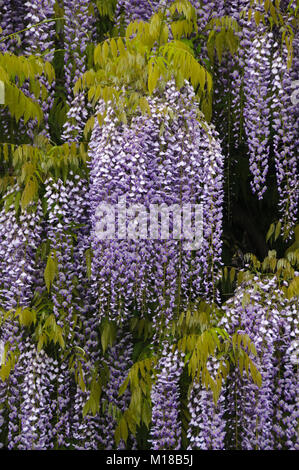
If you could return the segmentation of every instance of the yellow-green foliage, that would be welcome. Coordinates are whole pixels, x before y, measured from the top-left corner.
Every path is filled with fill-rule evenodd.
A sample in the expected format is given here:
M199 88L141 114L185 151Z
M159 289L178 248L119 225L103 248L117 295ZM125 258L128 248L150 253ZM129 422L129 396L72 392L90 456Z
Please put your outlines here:
M204 387L212 391L215 403L217 402L223 385L232 364L239 367L241 374L246 373L259 387L261 383L261 376L252 358L256 356L256 349L248 335L237 332L231 336L223 329L216 327L217 320L221 313L220 309L203 301L195 308L181 313L164 332L162 340L166 338L171 340L173 349L183 354L185 365L191 381L201 381ZM126 443L130 431L134 436L137 428L142 425L149 427L151 420L151 390L156 378L159 355L149 352L138 359L130 369L119 391L120 396L129 388L131 397L128 408L123 412L115 407L110 410L117 422L115 437L116 443L123 439ZM90 413L94 414L99 411L99 398L101 394L101 384L96 380L90 389L90 396L84 407L84 414ZM151 324L144 318L142 322L137 318L131 322L131 330L137 332L141 337L150 332ZM102 336L105 335L104 345L113 344L116 336L114 326L106 322L102 329ZM217 376L213 378L209 371L208 362L211 357L217 357L219 361Z
M4 84L4 106L9 108L10 113L17 121L23 116L25 124L30 119L36 119L39 125L43 118L43 113L40 106L37 101L39 97L43 101L47 96L47 89L37 78L43 73L51 84L55 77L53 66L48 62L43 62L40 58L33 56L25 57L7 53L0 53L0 79ZM30 98L24 94L20 87L22 86L25 80L29 80L29 86L30 92L34 94L36 101Z
M166 20L166 11L157 11L148 22L142 21L131 22L126 29L125 37L109 38L96 46L94 52L94 67L86 72L78 81L75 87L75 93L87 89L89 99L94 106L101 99L114 105L120 119L126 123L128 114L140 109L142 113L149 112L147 97L153 94L156 89L161 88L169 79L174 78L179 89L184 85L185 80L189 80L197 92L203 111L207 111L207 103L211 101L212 81L211 75L201 63L195 58L193 50L184 40L197 30L196 10L187 0L172 2L169 8L172 17L171 21ZM87 124L85 133L86 137L94 122L92 118ZM99 116L99 123L103 122L103 116Z
M252 254L245 255L245 260L248 264L249 269L246 271L240 271L237 277L239 286L240 285L245 282L252 281L257 274L260 277L276 277L278 287L287 299L292 299L295 297L299 297L299 277L297 274L299 266L299 250L294 242L293 246L288 250L283 258L277 258L277 254L276 250L269 250L268 254L262 262L258 260L256 256Z
M228 16L224 16L222 17L217 17L210 20L205 29L210 32L209 33L207 44L207 48L210 59L213 60L214 55L214 51L216 51L219 63L221 63L223 52L228 49L232 55L235 54L239 46L239 39L237 34L241 29L238 23L235 19Z
M80 165L85 164L87 157L87 146L83 143L66 143L58 146L52 145L44 136L39 136L33 145L27 144L16 146L7 144L3 144L0 148L0 156L14 168L14 175L11 177L6 176L0 179L0 192L5 192L8 186L16 180L22 190L19 196L15 193L9 196L7 202L7 206L15 201L16 212L20 206L24 210L29 204L37 199L39 188L44 182L46 178L50 175L54 177L63 177L65 180L70 170L77 172Z
M115 5L116 7L117 0L96 0L96 4L98 11L101 16L107 16L112 20L114 15Z

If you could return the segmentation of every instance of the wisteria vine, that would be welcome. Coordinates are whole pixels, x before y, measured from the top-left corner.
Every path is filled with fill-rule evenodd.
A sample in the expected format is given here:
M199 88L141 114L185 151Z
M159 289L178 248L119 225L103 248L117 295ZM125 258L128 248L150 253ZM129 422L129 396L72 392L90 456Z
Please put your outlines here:
M297 155L298 102L292 96L298 76L298 32L294 26L295 14L288 2L266 8L261 3L242 0L178 1L172 16L165 0L110 2L115 7L114 20L100 15L101 2L89 0L32 1L0 0L0 53L39 57L59 69L58 79L49 84L44 74L37 77L35 84L43 90L38 100L44 115L42 128L34 120L14 122L6 109L0 109L1 137L7 140L14 127L35 157L34 166L26 158L26 145L22 148L24 164L19 172L14 146L0 153L0 319L0 448L27 450L73 449L80 450L138 449L141 441L153 450L273 450L299 450L298 429L298 337L298 271L290 267L287 277L280 269L298 263L298 251L287 251L274 269L270 252L271 275L252 269L250 280L240 282L224 303L219 288L223 258L223 217L226 187L233 190L231 178L241 157L246 163L252 195L259 204L267 197L271 178L276 177L279 224L284 241L291 238L298 219L299 185ZM176 340L184 311L189 318L188 329L201 309L203 300L221 314L216 328L211 330L220 346L231 337L248 343L244 350L232 341L226 363L228 375L217 393L191 374L190 355L181 351ZM144 108L124 109L120 120L115 103L129 90L136 105L145 82L149 86L153 74L169 65L159 54L167 41L200 63L204 84L201 96L189 81L165 73L141 100ZM110 102L104 99L113 87L96 88L104 75L90 66L101 27L111 29L102 35L102 60L111 53L115 60L109 71L112 83L119 70L126 76L122 61L127 51L127 68L142 62L139 76L121 88L116 79ZM169 209L202 205L202 237L200 246L190 247L190 239L175 236L179 224ZM130 38L124 36L127 25L150 21L143 43L130 48ZM175 29L188 14L191 5L197 11L196 27L173 40ZM162 29L147 58L150 32L155 30L157 20L173 22L169 38ZM205 373L214 381L223 364L217 354L208 356ZM208 123L202 111L209 73L213 80L209 92L214 111ZM154 204L162 210L155 232L150 232L148 215ZM32 84L16 76L14 85L36 100L29 89ZM58 141L54 142L55 117L66 111ZM74 88L83 73L85 82L94 83L87 94ZM76 155L88 146L88 161L83 163ZM290 62L291 42L280 33L292 32L293 57ZM52 156L63 149L66 153L51 166ZM168 216L169 232L165 237L162 215ZM182 329L181 345L193 341ZM201 334L211 327L201 316ZM262 381L254 380L253 359ZM36 157L49 151L49 162ZM5 70L0 65L0 79L6 80ZM273 8L281 13L278 19L276 24ZM32 201L25 201L31 188ZM193 212L188 222L196 223ZM2 168L9 169L2 179Z

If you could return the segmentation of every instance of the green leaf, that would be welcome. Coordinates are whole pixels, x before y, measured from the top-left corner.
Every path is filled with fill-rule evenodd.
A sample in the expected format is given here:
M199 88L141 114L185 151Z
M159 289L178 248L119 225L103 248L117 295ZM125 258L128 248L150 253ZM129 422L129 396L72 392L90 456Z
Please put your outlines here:
M276 241L280 234L281 230L281 223L282 222L278 221L277 225L276 225L274 238L275 240Z
M110 42L110 46L112 54L112 55L115 59L118 55L118 51L116 42L114 38L112 38Z
M128 386L129 382L129 378L128 376L122 384L119 390L119 396L120 396L124 393L125 393L126 390Z
M89 412L90 410L90 403L88 399L87 401L84 405L82 413L84 418Z
M208 93L210 93L212 89L213 84L211 74L209 73L206 74L207 82L207 89Z
M254 16L255 22L257 26L258 26L261 20L261 16L262 16L260 11L255 11Z
M27 182L21 197L21 206L23 209L27 207L35 198L37 196L38 188L38 183L35 176L32 176Z
M89 280L91 277L91 262L92 258L91 249L90 247L89 249L87 249L85 253L86 261L87 276Z
M95 122L95 117L93 116L90 117L92 118L89 118L85 126L84 131L84 137L87 139L89 132L91 132L93 130Z
M102 56L105 62L106 59L107 60L109 53L109 47L107 42L105 41L102 46Z
M155 62L151 61L150 62L148 66L148 90L151 95L155 89L160 75L160 71L158 67Z
M121 439L125 441L126 442L128 438L128 428L127 423L124 417L122 417L120 421L120 433Z
M106 351L108 346L113 344L115 340L116 336L116 328L114 324L108 321L105 321L103 325L101 336L101 342L104 353Z
M155 40L158 39L160 32L161 23L161 19L159 13L155 13L151 18L150 22L149 31L150 34Z
M3 104L5 104L5 85L3 81L1 79L0 82L0 105Z
M48 292L50 291L51 285L52 285L56 275L56 264L53 258L51 252L48 257L47 264L44 273L44 278Z
M142 407L142 420L148 429L150 424L151 423L152 413L151 407L147 400L143 400Z
M215 46L219 63L221 63L222 59L223 49L224 51L225 39L225 32L223 29L221 32L216 35L215 42Z
M37 351L40 352L42 350L43 346L46 341L46 338L44 334L41 334L39 337L37 347Z
M266 242L268 241L274 232L275 226L273 222L272 224L271 224L266 236Z
M242 307L245 308L250 302L250 297L249 293L245 292L243 295L242 300Z
M36 312L27 308L26 308L18 312L19 308L16 312L16 315L19 317L19 321L22 326L30 326L33 322L35 325L36 321Z
M116 444L118 445L121 439L121 436L120 423L116 428L114 437L115 439Z

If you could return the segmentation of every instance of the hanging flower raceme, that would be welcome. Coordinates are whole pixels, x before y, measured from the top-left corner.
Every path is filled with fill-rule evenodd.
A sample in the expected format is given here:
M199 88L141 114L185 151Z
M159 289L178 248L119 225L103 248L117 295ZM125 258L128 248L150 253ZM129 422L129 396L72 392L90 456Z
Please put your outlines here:
M205 0L200 1L196 0L191 0L191 4L196 8L198 19L198 25L201 32L202 32L209 21L214 17L221 17L225 12L224 7L225 2L222 0L215 0L211 1Z
M2 30L0 37L0 52L6 53L8 52L17 54L20 49L20 43L23 47L24 39L21 43L21 35L12 35L24 29L24 2L21 0L4 0L0 5L0 26ZM5 109L0 108L0 112L1 134L5 134L5 140L8 140L9 136L9 126L7 120L8 120L9 112Z
M282 55L277 47L273 55L272 71L273 77L273 82L272 86L273 96L272 110L273 114L274 143L274 147L276 174L278 190L280 198L279 206L283 228L283 232L288 238L292 234L292 230L296 223L298 211L299 193L298 162L297 161L296 150L298 146L298 137L296 131L298 127L298 103L291 99L294 89L292 88L294 76L294 72L298 74L298 62L294 61L290 71L287 67L287 52L284 46Z
M52 432L53 430L53 419L54 415L52 406L55 388L53 381L56 377L54 360L47 355L42 349L40 353L37 353L36 346L32 344L28 338L25 343L25 351L20 359L23 364L24 372L24 378L22 386L22 392L23 400L20 407L21 423L21 431L18 439L19 441L18 448L25 450L47 450L53 448Z
M13 53L17 53L23 46L22 37L20 32L24 29L25 25L24 18L25 13L24 0L6 0L1 2L0 3L1 10L0 13L0 23L2 30L0 38L0 51L6 52L9 51Z
M181 353L177 351L173 353L169 350L169 346L165 344L158 366L159 371L151 392L152 410L152 422L149 441L153 450L179 450L181 447L181 424L179 415L180 413L180 397L179 382L184 364Z
M205 131L197 119L196 109L193 105L194 93L187 84L185 90L178 92L172 82L166 87L164 99L154 97L149 99L151 116L135 116L129 125L119 124L112 110L108 111L101 130L96 122L90 144L91 153L90 170L91 244L93 251L92 273L98 293L98 305L100 318L106 315L114 320L122 321L136 312L162 319L167 323L177 311L182 303L186 304L202 294L207 296L213 284L216 266L220 263L221 246L222 195L222 157L216 134L212 126ZM201 208L203 212L203 239L197 239L194 234L200 232ZM153 210L161 210L161 221ZM194 233L191 225L197 223ZM184 222L182 230L182 212Z
M67 101L69 107L68 118L65 124L62 137L64 141L72 140L76 141L80 139L88 113L86 107L85 94L82 92L74 97L73 89L78 79L86 70L86 51L89 42L94 40L95 36L95 18L90 12L90 8L91 4L90 0L66 0L64 3L64 14L66 20L64 26L65 68L65 82Z
M40 205L36 206L32 205L17 218L15 209L14 198L19 190L17 186L7 192L6 197L11 198L7 200L8 207L2 208L0 215L1 228L0 237L0 263L1 268L0 287L0 297L2 306L6 311L21 306L28 306L32 293L32 289L37 277L35 262L35 253L40 242L42 230L41 220L42 218L42 211Z
M98 419L98 425L96 430L97 442L104 450L119 449L126 449L125 443L121 440L116 447L115 440L116 416L125 411L129 404L130 398L130 393L128 389L119 397L119 390L127 375L128 371L133 364L132 357L133 348L131 335L122 333L117 336L115 345L108 348L107 354L106 364L109 371L109 377L108 382L103 391L100 403L102 416Z
M241 0L227 3L225 10L227 15L237 20L241 28L237 34L241 42L235 55L219 67L214 96L214 121L221 136L225 138L224 143L228 150L228 177L230 181L234 162L231 158L231 151L245 144L248 148L250 171L253 177L251 185L253 191L261 200L267 188L266 179L268 171L270 150L274 150L277 184L280 197L279 206L284 235L290 236L296 222L299 192L297 173L297 162L295 157L296 139L296 128L298 124L298 104L291 102L292 87L298 76L298 64L295 53L291 69L287 67L287 47L274 41L275 32L270 31L271 16L269 11L265 13L263 7L256 3L251 6L251 18L246 15L241 17L240 12L249 8L248 2ZM285 13L287 5L281 3L281 20L289 22L288 29L294 31L293 46L296 52L298 34L291 23L292 18ZM259 16L265 15L265 21L256 24ZM273 148L271 142L273 130L274 130Z
M74 177L66 181L64 186L60 180L57 184L60 189L54 188L58 198L62 188L65 199L60 201L60 210L56 207L56 214L60 219L60 225L64 227L63 232L71 231L72 236L68 242L72 244L71 249L73 256L68 253L69 269L59 274L61 280L60 285L73 275L74 285L70 284L64 288L71 296L71 305L75 307L71 322L75 323L72 340L73 344L83 349L87 360L82 365L83 377L90 377L96 365L100 363L101 357L98 340L98 321L96 317L95 300L92 296L92 291L87 271L87 256L90 246L90 225L88 201L85 196L88 190L87 182L70 172L69 177ZM89 394L76 383L72 397L73 402L70 413L71 421L71 426L68 431L72 438L76 449L97 449L99 444L98 428L99 424L98 416L93 417L89 415L83 417L83 408ZM63 429L56 432L60 440L63 440ZM70 380L65 369L64 376L70 385ZM59 231L55 229L55 239ZM52 230L51 237L55 246ZM54 201L50 197L51 206ZM64 255L67 250L63 250ZM66 406L71 405L66 402Z
M225 450L226 426L225 415L225 402L223 394L220 396L217 403L215 404L211 390L207 390L201 383L195 382L192 384L188 407L191 418L189 424L187 435L189 442L188 449L199 450ZM218 366L216 358L211 358L207 365L210 374L214 379L217 373Z
M50 20L54 17L54 12L55 0L42 0L44 1L35 0L25 3L26 10L25 21L30 29L25 32L26 43L25 53L29 55L37 55L42 57L44 61L53 62L54 54L55 47L53 38L55 33L55 22ZM46 134L49 138L49 114L54 102L55 82L49 83L42 75L39 79L40 86L44 87L48 94L47 98L41 104L44 115ZM32 137L34 130L34 123L27 123L31 126Z
M246 138L244 130L244 100L246 96L244 92L246 64L248 60L248 54L252 47L252 42L256 35L257 29L253 13L251 19L241 16L241 12L248 9L249 5L247 0L235 0L228 2L216 2L215 10L217 16L224 16L228 17L238 24L232 27L233 36L237 37L239 42L238 48L233 55L229 54L222 47L221 59L221 63L214 67L214 71L216 75L214 90L213 121L217 126L218 131L225 140L225 144L229 146L228 151L234 148L245 142ZM255 4L251 6L254 11L260 7ZM247 72L250 73L250 64Z
M227 405L227 417L226 430L228 437L228 448L238 448L246 450L258 449L262 450L285 449L298 449L297 419L298 415L298 374L297 365L292 362L292 344L298 337L298 299L287 300L274 278L262 281L256 277L252 285L242 286L237 289L235 296L226 303L225 310L226 314L221 323L231 332L238 330L247 334L256 346L257 354L257 366L261 374L262 381L260 387L249 381L246 376L241 376L238 369L232 371L228 380L227 389L224 394ZM250 298L250 303L244 299Z
M126 28L130 22L138 20L146 21L152 16L153 12L152 8L155 7L161 3L159 0L153 0L151 3L147 0L118 0L115 12L115 23L116 27L120 32Z
M4 52L6 52L9 48L9 40L4 40L4 37L8 36L14 32L13 30L12 15L12 9L11 0L8 0L3 6L1 3L1 22L2 34L0 37L1 40L0 45L0 50Z
M56 182L50 178L46 183L46 191L45 196L48 206L48 219L47 236L50 243L51 257L57 261L57 278L51 288L51 296L53 303L53 311L58 325L64 330L66 341L72 340L73 345L84 346L85 340L76 326L82 325L85 319L88 298L80 299L80 292L85 292L86 276L84 257L86 246L86 230L88 230L87 218L88 216L86 204L83 196L86 182L80 181L80 177L76 175L71 179L73 175L70 171L69 178L64 185L61 179ZM73 396L74 382L66 363L62 362L58 367L57 379L59 383L57 407L57 412L59 419L55 427L55 434L58 445L68 445L72 433L76 431L76 425L72 427L70 418L73 412L71 400ZM78 294L76 289L78 286Z
M251 183L252 191L257 194L258 198L262 199L263 195L266 190L266 178L268 170L268 162L270 147L269 139L270 135L271 93L271 51L273 44L273 33L266 33L262 30L256 36L251 45L246 63L244 74L244 92L246 99L244 109L244 125L249 151L249 165L253 180Z
M26 345L24 341L24 332L15 316L17 308L23 309L29 307L34 291L34 287L39 276L39 266L35 262L36 251L41 241L42 227L42 210L39 204L32 204L17 218L13 196L17 195L18 187L13 187L7 194L7 208L2 208L0 216L0 298L1 306L4 311L11 311L11 314L1 327L0 335L1 343L7 346L15 358L16 365L5 382L0 381L1 395L1 402L6 413L8 421L5 423L9 448L21 448L21 438L23 431L22 413L18 411L24 400L23 391L19 384L24 379L25 369L23 359L26 352Z
M254 450L297 449L299 445L298 438L298 347L299 340L298 317L298 295L294 295L293 286L297 285L298 273L284 260L286 271L284 277L289 281L279 279L274 275L270 276L250 274L250 281L244 281L237 289L234 296L222 307L224 314L219 323L219 327L224 329L231 335L233 343L240 340L247 349L248 357L238 353L230 365L229 373L216 403L213 399L213 394L199 383L192 383L189 404L190 421L187 435L190 449L227 449ZM208 369L215 380L218 368L218 358L209 358ZM250 369L257 379L253 381L243 372ZM263 264L275 262L275 258L270 254ZM256 364L257 371L253 373L253 366L251 360ZM240 338L236 341L235 332Z

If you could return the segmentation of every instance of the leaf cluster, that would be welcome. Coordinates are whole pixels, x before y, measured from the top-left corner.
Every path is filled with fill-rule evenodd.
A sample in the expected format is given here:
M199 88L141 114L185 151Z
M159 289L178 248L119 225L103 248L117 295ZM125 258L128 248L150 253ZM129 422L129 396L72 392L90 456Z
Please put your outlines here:
M197 29L196 10L187 0L180 0L172 3L168 8L168 12L161 10L155 13L149 21L135 21L130 23L127 28L124 37L114 37L106 39L94 48L94 67L85 72L75 85L75 94L83 90L88 90L88 98L94 107L99 100L103 100L106 104L113 105L120 121L127 122L127 116L140 110L143 114L150 111L146 98L156 92L161 92L167 81L174 77L178 89L184 86L185 80L189 80L196 90L199 98L206 102L212 90L212 79L210 74L200 62L195 58L192 46L185 39ZM89 121L87 125L87 133L90 129L94 121ZM103 121L104 116L100 116L99 121Z
M49 62L44 62L38 57L34 56L24 57L5 52L0 54L0 80L3 84L4 88L4 107L8 107L11 114L17 121L23 116L25 125L29 119L36 120L40 125L43 118L43 113L37 99L45 100L48 94L45 85L40 82L37 77L43 74L50 84L54 79L54 70L52 66ZM29 90L35 99L28 96L20 89L26 80L29 82Z

